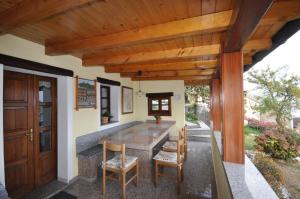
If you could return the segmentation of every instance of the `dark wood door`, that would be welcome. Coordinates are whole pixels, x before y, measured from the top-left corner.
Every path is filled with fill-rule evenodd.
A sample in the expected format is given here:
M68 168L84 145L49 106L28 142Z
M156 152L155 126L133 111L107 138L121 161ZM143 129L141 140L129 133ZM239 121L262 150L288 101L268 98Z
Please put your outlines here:
M35 167L36 185L38 186L43 185L51 181L57 177L57 120L56 105L57 107L56 98L56 79L52 78L36 76L34 78L35 107L34 111L35 119L35 128L34 142L37 143L34 147L35 155Z
M56 95L57 91L56 84L56 79L6 71L5 70L4 75L4 132L5 174L6 186L10 197L15 198L19 198L34 188L48 183L57 178L57 108Z
M19 73L4 71L4 94L3 98L4 102L4 133L5 173L6 187L10 197L17 198L32 190L34 186L34 160L33 149L34 147L33 137L34 120L33 122L34 106L33 101L34 97L33 88L33 77L29 75Z

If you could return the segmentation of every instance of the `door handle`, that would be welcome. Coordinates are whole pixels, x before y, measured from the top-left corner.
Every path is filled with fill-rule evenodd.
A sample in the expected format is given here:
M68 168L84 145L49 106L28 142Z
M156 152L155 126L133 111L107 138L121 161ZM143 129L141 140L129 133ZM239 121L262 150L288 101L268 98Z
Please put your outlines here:
M29 136L31 143L33 140L33 129L32 128L28 131L30 132L25 135L28 136Z

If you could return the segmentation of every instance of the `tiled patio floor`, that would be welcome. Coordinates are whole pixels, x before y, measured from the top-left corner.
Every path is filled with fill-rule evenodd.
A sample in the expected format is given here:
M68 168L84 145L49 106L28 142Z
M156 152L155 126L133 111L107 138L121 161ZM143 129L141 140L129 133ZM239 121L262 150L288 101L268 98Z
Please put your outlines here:
M205 141L189 141L189 151L185 166L185 178L181 188L181 194L177 196L175 182L161 177L157 188L150 182L141 179L138 187L135 187L133 183L127 186L127 195L128 199L147 199L158 198L162 199L185 198L211 198L211 172L212 172L210 144L209 140ZM120 185L116 182L108 180L107 183L107 193L105 197L102 196L101 191L101 181L99 178L97 182L91 183L80 179L67 187L65 191L81 199L88 199L110 198L108 199L120 198L121 190ZM169 169L170 168L166 168L165 171Z
M188 156L185 165L184 171L185 177L181 187L181 194L177 195L175 182L161 177L157 188L150 182L140 179L139 187L135 187L132 183L127 186L127 199L150 199L155 198L164 199L187 198L195 199L196 198L211 198L211 187L212 169L210 142L208 138L201 139L197 139L191 135L191 140L200 140L198 141L189 141L188 146ZM104 198L101 191L101 178L96 182L92 183L79 179L69 185L56 181L54 181L45 186L38 189L25 196L26 199L49 198L61 190L63 190L75 196L79 199L92 199L96 198L119 199L121 195L121 190L120 185L116 182L108 180L107 183L107 193ZM168 172L170 171L174 173L175 170L165 168L164 172Z

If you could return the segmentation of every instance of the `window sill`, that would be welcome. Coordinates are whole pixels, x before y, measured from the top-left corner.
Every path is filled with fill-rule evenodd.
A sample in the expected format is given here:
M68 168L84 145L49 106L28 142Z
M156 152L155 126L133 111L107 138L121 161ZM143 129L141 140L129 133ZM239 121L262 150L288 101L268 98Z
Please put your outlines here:
M111 121L111 122L106 124L102 124L100 125L100 129L98 130L103 130L113 127L120 125L120 122L118 121Z

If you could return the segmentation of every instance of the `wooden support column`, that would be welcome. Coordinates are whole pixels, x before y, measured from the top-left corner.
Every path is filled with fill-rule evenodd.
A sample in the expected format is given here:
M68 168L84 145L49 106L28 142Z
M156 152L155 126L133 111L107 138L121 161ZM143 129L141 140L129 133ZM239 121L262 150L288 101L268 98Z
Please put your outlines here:
M211 85L211 94L212 100L211 108L212 116L212 126L214 131L221 131L221 107L220 100L221 88L220 79L213 79Z
M223 147L223 156L225 161L236 163L244 164L244 156L245 158L244 149L244 115L243 74L243 67L242 52L234 52L232 53L222 53L221 62L221 69L222 91L222 125Z

